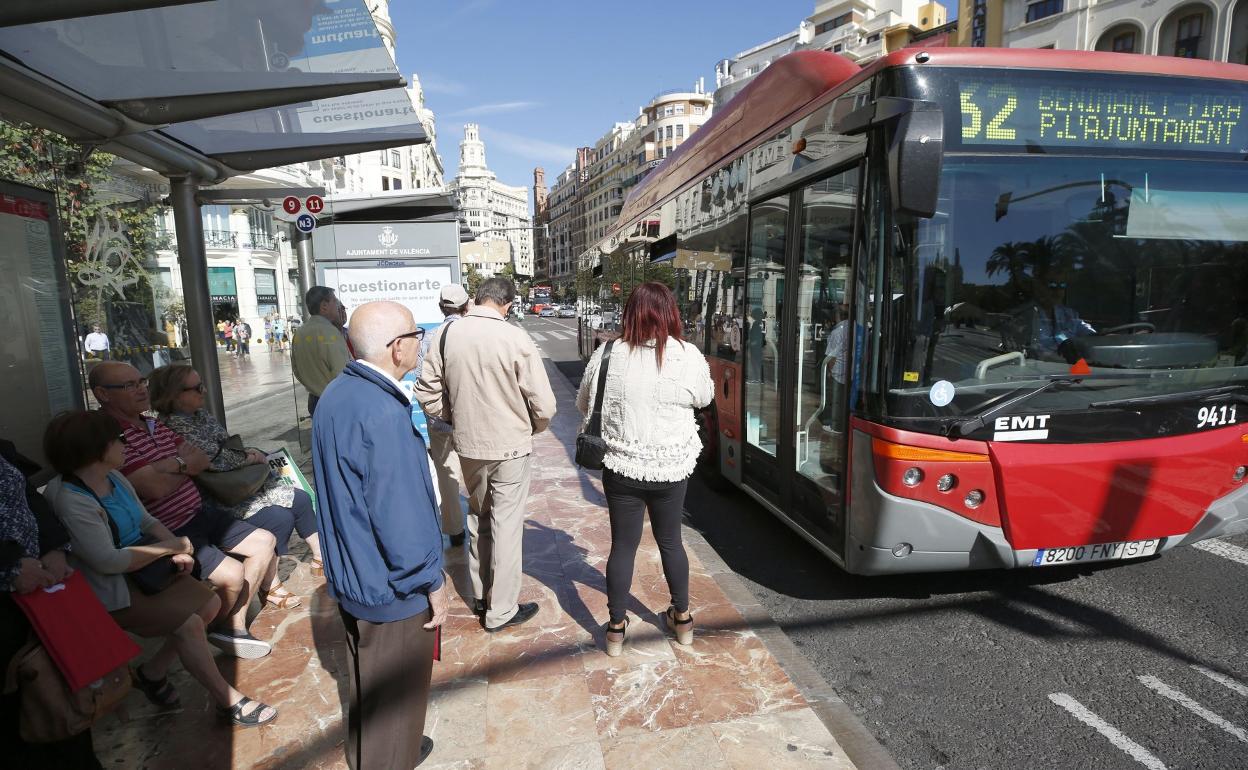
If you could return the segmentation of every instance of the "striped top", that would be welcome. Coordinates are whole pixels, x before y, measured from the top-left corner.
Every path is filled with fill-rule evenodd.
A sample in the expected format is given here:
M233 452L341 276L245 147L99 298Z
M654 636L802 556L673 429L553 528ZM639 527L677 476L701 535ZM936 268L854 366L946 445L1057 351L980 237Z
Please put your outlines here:
M144 417L144 427L138 427L127 421L122 424L126 442L125 463L121 473L128 475L155 462L176 456L183 439L166 426L151 418ZM159 499L142 499L143 504L150 514L172 531L176 531L190 522L202 508L202 498L191 478L187 477L171 494Z

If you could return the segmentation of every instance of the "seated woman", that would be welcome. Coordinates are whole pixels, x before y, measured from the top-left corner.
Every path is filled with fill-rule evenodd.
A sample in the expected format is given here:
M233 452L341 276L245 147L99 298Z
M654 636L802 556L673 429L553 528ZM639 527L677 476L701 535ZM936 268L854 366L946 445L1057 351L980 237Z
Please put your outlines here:
M172 365L154 370L149 379L150 402L164 424L212 458L210 468L214 471L230 471L252 464L264 464L268 461L263 453L253 449L244 451L225 446L231 436L204 407L204 388L199 374L192 367ZM277 541L276 553L286 555L292 530L296 530L306 542L312 554L311 575L323 577L323 566L316 520L310 496L305 492L271 480L253 497L232 510L235 517L273 533ZM267 601L280 608L299 607L299 599L279 583L267 592Z
M124 463L124 445L120 427L112 417L102 412L75 411L56 416L45 431L44 452L59 475L49 482L44 493L71 538L70 564L81 570L95 593L123 629L139 637L167 639L158 652L135 670L135 683L154 704L167 708L179 705L178 695L166 676L175 656L218 704L218 712L235 725L249 727L271 722L278 710L243 695L224 680L214 661L205 630L220 608L220 599L209 586L188 576L193 566L190 540L178 538L145 511L129 481L118 471ZM155 594L143 593L128 575L167 555L179 573L167 587Z

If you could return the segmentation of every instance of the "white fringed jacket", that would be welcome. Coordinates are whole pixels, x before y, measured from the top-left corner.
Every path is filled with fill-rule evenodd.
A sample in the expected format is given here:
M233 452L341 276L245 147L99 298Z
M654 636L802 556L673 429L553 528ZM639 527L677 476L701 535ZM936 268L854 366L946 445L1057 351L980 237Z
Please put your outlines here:
M692 475L701 449L695 410L707 406L713 398L713 384L705 357L692 344L669 338L665 347L662 368L657 367L654 341L634 349L621 340L616 340L610 357L603 405L602 432L607 448L604 465L616 473L638 480L656 482L678 482ZM578 408L588 421L596 392L604 344L596 350L587 365L578 394Z

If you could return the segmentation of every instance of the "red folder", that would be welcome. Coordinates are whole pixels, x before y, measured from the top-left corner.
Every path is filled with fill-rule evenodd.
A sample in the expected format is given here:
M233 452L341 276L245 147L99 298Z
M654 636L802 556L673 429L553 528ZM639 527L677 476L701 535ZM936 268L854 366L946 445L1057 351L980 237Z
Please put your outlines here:
M132 660L140 653L140 648L125 633L103 606L79 571L75 571L61 584L24 594L11 594L28 617L49 655L59 668L71 690L76 691Z

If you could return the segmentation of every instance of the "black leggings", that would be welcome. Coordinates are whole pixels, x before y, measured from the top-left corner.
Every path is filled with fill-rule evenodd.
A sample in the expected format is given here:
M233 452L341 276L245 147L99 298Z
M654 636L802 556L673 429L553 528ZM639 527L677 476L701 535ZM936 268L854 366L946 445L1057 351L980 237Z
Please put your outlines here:
M602 477L610 516L612 543L606 571L610 620L617 625L624 621L628 604L636 554L642 535L645 511L649 509L653 533L659 548L664 573L675 608L679 614L688 611L689 578L688 558L682 543L681 521L688 479L672 483L641 482L615 473L607 468Z

